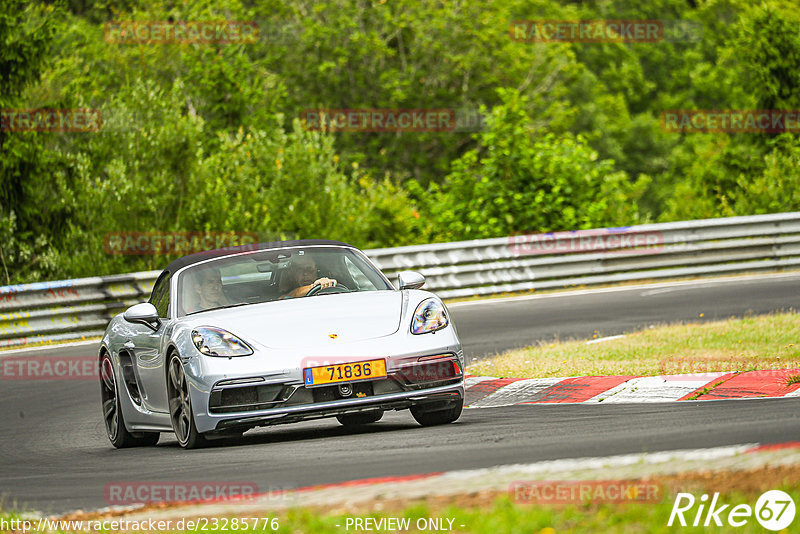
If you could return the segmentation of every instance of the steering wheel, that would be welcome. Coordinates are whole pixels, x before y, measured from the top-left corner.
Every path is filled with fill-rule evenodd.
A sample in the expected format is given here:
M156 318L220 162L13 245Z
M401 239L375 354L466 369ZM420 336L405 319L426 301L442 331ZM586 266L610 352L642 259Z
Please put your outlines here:
M315 284L306 294L306 296L310 296L318 294L327 294L339 292L338 290L343 290L342 292L350 292L351 290L343 284L338 284L335 286L330 287L322 288L321 284Z

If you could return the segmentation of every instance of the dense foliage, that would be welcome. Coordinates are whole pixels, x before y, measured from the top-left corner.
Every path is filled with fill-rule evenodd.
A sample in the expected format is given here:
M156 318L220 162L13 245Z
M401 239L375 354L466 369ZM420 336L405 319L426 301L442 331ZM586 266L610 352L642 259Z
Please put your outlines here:
M800 109L800 13L795 2L772 0L756 4L745 0L559 2L532 0L434 2L426 0L249 1L245 0L64 0L57 2L6 0L0 3L0 110L99 108L103 127L93 132L0 131L0 284L160 268L173 257L112 255L103 247L108 232L254 232L264 239L321 237L345 240L364 248L659 221L800 210L800 139L793 133L671 133L660 127L661 112L676 109ZM381 108L482 110L485 120L479 131L381 132L310 131L301 120L305 109ZM680 22L694 31L651 43L520 42L509 37L510 20L654 19ZM106 23L125 21L226 21L256 22L259 38L249 43L120 43L108 38Z

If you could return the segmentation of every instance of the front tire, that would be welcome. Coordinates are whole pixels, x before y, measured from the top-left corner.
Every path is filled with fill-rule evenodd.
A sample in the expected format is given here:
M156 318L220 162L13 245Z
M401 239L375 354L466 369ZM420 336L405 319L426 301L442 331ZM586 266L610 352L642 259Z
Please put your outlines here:
M432 409L424 405L414 406L410 408L411 414L418 423L423 426L432 426L452 423L460 417L463 409L463 401L450 408L438 409Z
M181 359L176 352L170 359L167 383L169 408L172 425L179 445L185 449L192 449L204 446L207 442L204 436L197 431L192 410L188 384Z
M123 448L141 446L151 446L157 443L160 436L160 432L129 432L126 427L120 404L119 391L115 377L113 362L109 354L105 352L101 358L100 377L102 409L107 436L115 448Z
M336 416L339 423L346 427L356 427L378 422L383 417L384 411L376 411L374 412L368 412L340 415Z

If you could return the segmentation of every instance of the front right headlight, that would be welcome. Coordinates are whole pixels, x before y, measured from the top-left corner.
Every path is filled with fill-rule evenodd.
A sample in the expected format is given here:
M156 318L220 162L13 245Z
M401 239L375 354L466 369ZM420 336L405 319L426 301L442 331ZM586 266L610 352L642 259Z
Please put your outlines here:
M420 334L437 331L445 327L450 323L443 304L434 298L429 298L419 304L415 311L412 319L411 328L412 334Z
M211 327L198 327L192 330L191 337L193 342L197 349L203 354L211 356L225 357L244 356L253 354L252 348L236 336L222 329Z

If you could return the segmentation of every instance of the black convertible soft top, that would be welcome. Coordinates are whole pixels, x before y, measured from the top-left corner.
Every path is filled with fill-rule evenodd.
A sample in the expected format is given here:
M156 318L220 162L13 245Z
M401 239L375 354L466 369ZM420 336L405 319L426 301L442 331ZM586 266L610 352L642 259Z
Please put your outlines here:
M290 247L298 247L320 245L333 245L351 248L356 248L346 243L332 240L310 239L298 240L277 241L242 245L207 251L203 251L187 255L175 260L168 265L165 270L170 273L174 273L178 270L186 266L190 265L216 257L227 256L238 252L260 250L266 250Z

